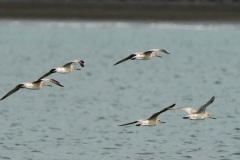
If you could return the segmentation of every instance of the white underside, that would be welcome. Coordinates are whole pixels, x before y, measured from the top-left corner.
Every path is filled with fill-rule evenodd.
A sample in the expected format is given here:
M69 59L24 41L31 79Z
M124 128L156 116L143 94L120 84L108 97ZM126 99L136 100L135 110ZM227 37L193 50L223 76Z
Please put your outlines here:
M34 83L24 83L24 87L25 89L36 90L40 89L40 83L32 84Z
M142 60L147 60L151 59L151 57L147 55L148 56L144 55L146 56L142 55L138 55L134 57L135 59Z
M204 114L191 114L190 116L189 114L189 119L198 120L204 120L205 118Z
M63 67L58 67L60 68L56 68L56 72L63 74L67 74L71 72L70 66L69 68Z
M142 126L155 126L156 124L156 122L147 120L144 120L140 122Z

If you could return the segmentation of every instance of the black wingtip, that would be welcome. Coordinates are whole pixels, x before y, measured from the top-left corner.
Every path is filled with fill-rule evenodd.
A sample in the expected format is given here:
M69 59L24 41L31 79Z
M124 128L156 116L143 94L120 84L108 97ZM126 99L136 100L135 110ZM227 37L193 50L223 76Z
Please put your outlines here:
M8 97L8 96L5 95L5 96L0 99L0 101L1 101Z
M8 96L5 95L5 96L0 99L0 101L1 101L8 97Z
M50 73L55 73L56 71L56 69L52 69L51 68Z
M162 52L166 53L167 54L171 54L165 50L162 50Z
M215 98L215 97L214 95L212 98L213 102Z
M86 63L82 60L78 60L77 62L78 62L80 66L84 67L85 66L84 63Z
M167 109L167 110L175 106L177 104L173 104L165 109Z

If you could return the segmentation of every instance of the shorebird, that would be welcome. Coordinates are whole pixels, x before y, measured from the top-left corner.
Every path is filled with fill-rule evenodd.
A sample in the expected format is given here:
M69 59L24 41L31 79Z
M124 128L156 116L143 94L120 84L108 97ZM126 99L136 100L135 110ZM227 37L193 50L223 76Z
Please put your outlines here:
M215 97L213 96L207 103L200 107L197 111L192 108L188 107L180 108L170 108L167 110L183 110L187 112L188 112L189 115L185 117L182 118L184 119L199 120L203 120L207 118L217 119L209 115L209 113L205 112L206 107L212 103L214 101Z
M0 99L0 101L4 99L12 94L22 88L33 90L38 90L44 86L50 86L51 88L51 85L48 85L43 82L44 81L48 81L59 86L64 87L63 85L62 85L57 81L53 79L50 79L46 78L44 79L39 79L36 81L31 82L27 82L19 84L14 88L10 91L4 96Z
M73 71L71 70L81 70L73 66L73 63L79 63L80 66L84 67L84 61L80 60L75 60L70 62L69 62L64 65L61 67L57 67L53 69L52 69L47 73L45 74L41 77L39 78L41 79L46 77L53 73L57 73L55 72L63 74L67 74L71 72Z
M132 124L140 122L138 123L140 124L136 124L136 126L154 126L159 123L165 123L167 122L162 122L161 120L157 118L159 114L160 114L166 111L170 108L174 107L176 105L174 104L170 106L165 108L160 111L153 114L152 116L147 119L142 119L132 122L120 125L118 126L123 126Z
M171 54L169 53L165 50L161 49L151 49L151 50L143 52L140 52L134 53L125 58L114 64L115 65L116 65L130 59L133 60L137 59L138 60L148 60L154 57L162 57L158 55L154 52L160 51L159 52L167 53L165 54Z

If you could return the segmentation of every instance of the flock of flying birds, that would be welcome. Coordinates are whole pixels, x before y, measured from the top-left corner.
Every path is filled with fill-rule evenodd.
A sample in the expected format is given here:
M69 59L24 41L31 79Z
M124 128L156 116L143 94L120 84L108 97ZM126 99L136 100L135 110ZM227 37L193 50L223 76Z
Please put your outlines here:
M166 123L157 118L159 114L160 114L167 111L168 110L182 110L187 111L189 115L185 117L182 118L184 119L199 120L203 120L207 118L217 119L209 115L209 113L205 112L206 107L212 103L214 101L215 97L213 96L207 103L202 106L197 110L195 110L192 108L187 107L183 108L172 108L176 105L174 104L161 110L157 112L152 115L147 119L142 119L132 122L120 125L118 126L123 126L132 124L137 123L136 126L154 126L159 123ZM57 67L51 70L42 76L37 80L32 82L27 82L19 84L0 99L0 101L6 98L17 91L22 88L33 90L38 90L44 86L50 86L51 88L51 85L45 84L44 81L47 81L59 86L64 87L61 83L55 80L50 78L45 78L48 76L53 73L56 73L67 74L73 71L74 70L81 70L75 67L74 67L73 63L77 63L81 66L84 67L84 61L82 60L75 60L70 62L69 62L61 67ZM162 52L167 54L171 54L166 51L167 50L159 49L153 49L143 52L138 52L130 55L114 64L115 65L116 65L128 60L148 60L154 57L162 57L158 55L157 56L156 52Z
M51 74L58 72L56 73L66 74L72 72L72 70L81 70L79 69L74 67L73 64L74 63L79 63L83 68L84 66L84 61L80 60L75 60L70 62L69 62L61 67L57 67L53 69L52 69L47 73L42 76L37 80L32 82L27 82L19 84L14 88L8 92L5 96L3 96L0 100L2 100L6 98L15 92L22 88L33 90L38 90L44 86L48 86L51 87L51 85L48 85L43 82L46 81L47 81L59 86L64 87L61 83L53 79L48 78L44 78Z

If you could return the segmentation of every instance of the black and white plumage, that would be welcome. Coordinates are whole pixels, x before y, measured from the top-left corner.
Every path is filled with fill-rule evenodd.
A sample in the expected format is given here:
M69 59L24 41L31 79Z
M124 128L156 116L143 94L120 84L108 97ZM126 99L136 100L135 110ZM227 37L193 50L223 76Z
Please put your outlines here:
M4 96L0 99L0 101L6 98L17 91L22 88L33 90L38 90L44 86L50 86L52 85L48 85L43 82L46 81L47 81L59 86L64 87L62 84L55 80L53 79L46 78L42 79L38 79L37 81L30 82L27 82L19 84L14 88L11 90Z
M154 57L162 57L156 54L157 51L162 52L167 54L171 54L165 50L161 49L150 49L152 50L142 52L138 52L130 55L127 57L121 60L114 64L115 65L119 64L130 59L131 60L136 60L134 59L141 60L148 60Z
M137 123L139 122L140 123L135 126L154 126L159 123L165 123L167 122L162 122L161 120L157 118L159 114L160 114L167 111L168 109L173 107L176 105L174 104L161 110L155 113L150 117L147 119L142 119L132 122L120 125L118 126L123 126L132 124Z
M71 72L73 71L71 70L81 70L73 66L73 63L77 63L81 66L84 67L85 65L84 61L82 60L75 60L67 63L61 67L57 67L53 69L52 69L48 72L42 76L41 75L40 79L43 78L47 77L48 76L53 73L57 73L55 72L63 74L67 74Z
M170 108L167 110L183 110L187 112L188 112L189 115L185 117L182 118L184 119L199 120L203 120L207 118L209 118L216 119L216 118L211 116L210 114L205 111L207 106L214 102L215 97L213 96L207 103L203 105L197 110L194 109L189 107L177 108Z

